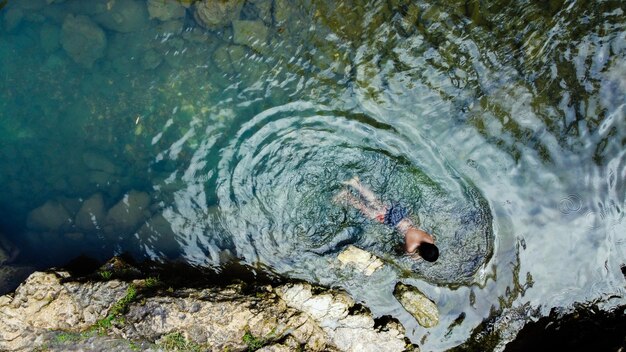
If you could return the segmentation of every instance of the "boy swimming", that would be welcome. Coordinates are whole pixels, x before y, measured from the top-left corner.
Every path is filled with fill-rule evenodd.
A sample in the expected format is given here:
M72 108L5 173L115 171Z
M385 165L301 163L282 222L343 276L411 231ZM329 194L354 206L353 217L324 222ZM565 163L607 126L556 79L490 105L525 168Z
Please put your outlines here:
M345 201L360 211L364 215L369 218L396 229L405 236L405 251L410 254L416 254L420 257L430 262L434 262L438 259L439 253L438 249L434 243L434 239L431 235L415 226L411 220L407 217L409 213L407 209L399 204L384 205L376 196L373 192L361 184L358 176L342 183L350 186L359 192L364 201L354 196L347 190L343 190L333 199L337 202Z

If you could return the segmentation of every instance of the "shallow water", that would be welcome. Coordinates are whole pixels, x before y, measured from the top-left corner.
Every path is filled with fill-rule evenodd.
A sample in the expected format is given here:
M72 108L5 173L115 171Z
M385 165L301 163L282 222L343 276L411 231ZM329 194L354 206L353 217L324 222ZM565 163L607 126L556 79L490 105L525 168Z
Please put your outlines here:
M0 11L0 105L1 230L21 249L16 262L49 267L82 253L103 258L122 252L158 260L176 260L216 268L235 259L264 271L346 289L378 315L393 315L403 323L413 341L427 350L443 350L464 343L482 321L491 318L504 343L527 321L546 315L553 307L567 309L580 302L597 302L607 308L624 303L624 278L620 270L626 259L625 161L626 22L622 3L609 1L489 2L389 2L249 1L237 15L242 20L263 21L269 37L236 45L232 25L211 31L200 27L189 9L175 20L149 19L144 1L14 1ZM411 218L436 236L442 257L434 264L410 260L399 251L399 235L331 202L342 182L356 174L386 202L401 202L411 209ZM430 329L420 327L391 294L397 281L418 287L440 307L440 324ZM383 259L385 266L368 278L340 267L335 256L349 243L368 250ZM69 14L104 30L103 49L86 50L100 36L90 37L84 50L72 53L76 30L66 24ZM135 16L113 27L109 18L121 5Z

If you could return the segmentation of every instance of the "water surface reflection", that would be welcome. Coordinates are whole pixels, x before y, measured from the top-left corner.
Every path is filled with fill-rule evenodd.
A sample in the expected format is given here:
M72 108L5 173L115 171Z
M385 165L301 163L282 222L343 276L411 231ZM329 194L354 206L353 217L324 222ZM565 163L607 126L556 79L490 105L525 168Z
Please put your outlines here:
M485 319L492 318L505 343L525 321L547 314L552 307L570 308L576 302L600 302L608 308L623 303L624 278L620 270L626 256L624 117L626 26L623 5L610 1L437 2L383 1L351 2L256 0L233 5L228 16L209 20L199 15L196 7L182 8L175 2L170 12L155 14L145 1L14 1L3 8L0 42L0 135L1 229L21 250L16 262L51 266L83 252L104 258L125 250L142 259L177 260L215 268L234 260L280 274L345 289L379 315L391 315L403 322L411 339L427 350L441 350L462 344ZM398 200L410 205L415 222L435 233L443 255L437 263L414 262L398 253L399 236L330 202L343 180L357 174L387 201ZM440 324L425 330L392 296L398 280L416 287L438 304ZM370 278L347 272L335 263L337 254L349 242L381 256L386 265Z

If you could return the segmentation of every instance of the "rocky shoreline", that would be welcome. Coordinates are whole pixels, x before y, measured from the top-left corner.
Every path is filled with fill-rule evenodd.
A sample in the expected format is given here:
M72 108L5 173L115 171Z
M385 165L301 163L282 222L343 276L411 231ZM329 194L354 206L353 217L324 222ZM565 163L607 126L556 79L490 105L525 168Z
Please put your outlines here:
M133 266L118 258L114 258L89 276L77 277L62 269L33 273L12 293L0 297L0 351L66 351L70 350L109 351L254 351L389 351L418 350L405 337L403 326L392 319L374 319L369 311L358 304L344 292L318 287L305 283L252 283L236 282L228 284L191 287L173 287L181 282L158 276L140 277L146 274L144 270Z

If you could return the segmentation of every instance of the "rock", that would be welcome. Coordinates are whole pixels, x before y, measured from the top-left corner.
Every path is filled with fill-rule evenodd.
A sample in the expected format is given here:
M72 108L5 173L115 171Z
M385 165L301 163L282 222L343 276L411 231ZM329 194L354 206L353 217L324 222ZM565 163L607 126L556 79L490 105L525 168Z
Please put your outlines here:
M246 19L259 19L263 21L266 25L271 26L272 24L272 0L248 0L242 10L242 17Z
M27 227L30 229L42 231L50 231L55 232L59 230L62 226L71 224L71 217L69 213L60 203L51 200L46 202L46 203L30 212L27 217Z
M6 351L33 350L42 345L44 332L51 330L70 330L79 331L84 330L93 325L107 314L109 308L124 296L128 287L127 283L118 281L98 282L86 285L74 282L61 283L62 278L66 278L70 275L64 272L52 273L35 272L17 288L14 294L0 297L0 350Z
M171 224L162 214L157 214L148 220L137 232L140 241L142 246L148 246L154 250L152 251L161 253L168 257L172 258L178 255L181 251Z
M110 30L126 33L138 31L138 30L147 28L149 20L148 17L148 12L144 2L137 0L115 0L107 2L107 10L96 15L95 20L104 27Z
M85 166L91 170L102 171L109 174L116 174L120 172L120 168L112 162L106 157L98 153L88 151L82 154L82 158Z
M154 69L160 65L163 59L161 55L159 55L154 49L150 49L145 52L144 53L141 60L141 64L144 70L150 70Z
M297 11L293 6L294 4L289 0L274 0L274 19L277 25L281 25L285 24L288 20L292 18Z
M239 19L240 12L243 6L244 2L243 0L203 0L195 3L194 17L199 24L204 27L211 30L216 30L229 25L233 21Z
M350 310L354 305L354 301L346 293L326 293L314 295L311 286L307 284L294 284L281 287L276 290L277 294L283 299L288 306L303 312L312 317L329 338L327 343L343 351L370 351L374 352L383 351L404 351L405 347L404 336L402 329L399 325L389 326L385 329L375 330L373 317L369 314L350 314Z
M75 218L75 224L78 229L87 232L94 232L102 229L105 222L106 216L105 207L102 195L98 193L83 202Z
M136 341L149 346L155 342L165 348L165 342L175 336L181 344L197 347L192 350L221 351L227 350L242 351L261 348L265 351L291 351L299 349L310 351L401 351L405 349L404 331L398 323L391 321L375 327L371 313L352 309L355 303L347 294L313 287L307 284L289 284L277 287L261 286L246 291L241 283L224 287L181 289L165 294L154 291L139 291L140 299L126 299L126 306L120 318L121 324L114 323L107 331L107 338L119 341ZM112 307L129 293L129 284L115 280L104 282L71 282L65 272L33 273L13 294L0 297L0 351L31 350L46 346L52 351L75 350L89 350L88 346L96 346L91 339L70 339L67 345L61 345L54 330L62 330L64 334L77 334L88 329L110 312ZM147 280L134 280L133 285L138 291L147 285Z
M17 8L10 8L4 13L4 17L3 19L5 31L11 32L17 28L21 23L24 17L24 13L21 9Z
M350 244L345 250L338 255L338 259L342 264L342 266L348 265L352 266L367 276L371 275L383 265L383 263L380 259L368 252L364 250L358 248Z
M132 190L127 194L116 204L109 210L106 219L107 232L119 234L128 234L135 230L149 215L149 210L150 198L148 194L144 192L133 191Z
M183 18L185 15L185 8L179 1L175 0L147 0L147 7L150 19L155 18L162 21L168 21L174 19Z
M394 295L400 302L405 309L414 316L420 325L427 328L437 325L439 321L439 314L437 305L421 293L417 288L399 283L398 283L394 290Z
M87 17L82 15L76 16L68 15L63 22L61 33L61 44L70 57L77 63L82 65L87 68L91 68L94 62L103 56L107 44L106 37L102 29Z
M262 21L236 20L232 22L233 28L233 42L236 44L244 45L260 52L264 52L268 49L267 41L269 30Z

